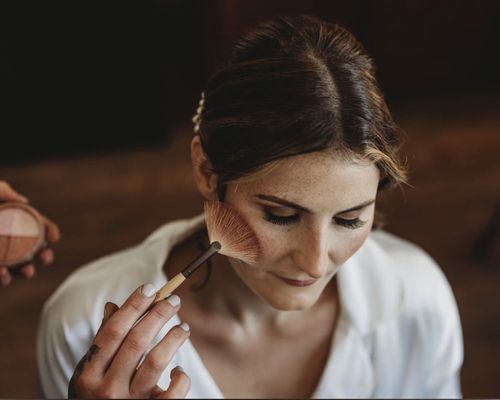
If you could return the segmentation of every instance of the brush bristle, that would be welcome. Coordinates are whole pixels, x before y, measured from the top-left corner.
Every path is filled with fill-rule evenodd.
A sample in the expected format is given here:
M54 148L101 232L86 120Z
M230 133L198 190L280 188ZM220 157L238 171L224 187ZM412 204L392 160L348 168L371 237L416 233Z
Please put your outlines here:
M255 264L259 258L261 247L257 237L254 232L240 214L233 208L221 202L216 201L204 202L205 219L210 242L218 241L222 247L219 253L233 258L239 259L248 264Z

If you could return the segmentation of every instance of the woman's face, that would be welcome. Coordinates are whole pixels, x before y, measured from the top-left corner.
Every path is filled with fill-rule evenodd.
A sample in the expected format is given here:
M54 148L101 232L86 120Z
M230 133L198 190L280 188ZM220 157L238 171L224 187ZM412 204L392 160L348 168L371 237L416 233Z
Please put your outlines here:
M275 169L263 176L249 182L228 184L225 200L239 211L256 233L262 245L262 254L257 266L249 266L231 258L231 265L239 277L253 292L275 308L283 310L298 310L310 307L315 303L340 266L360 248L370 232L373 220L379 173L375 165L370 161L349 160L331 152L316 152L291 157L280 161Z

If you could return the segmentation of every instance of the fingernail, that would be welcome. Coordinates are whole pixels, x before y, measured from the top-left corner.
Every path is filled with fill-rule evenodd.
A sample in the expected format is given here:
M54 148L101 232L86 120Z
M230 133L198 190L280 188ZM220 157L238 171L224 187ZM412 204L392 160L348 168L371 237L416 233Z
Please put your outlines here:
M189 332L190 328L189 324L188 324L185 322L183 322L180 326L180 328L184 330L185 332Z
M110 302L106 302L105 306L104 307L104 314L103 319L107 319L107 317L109 313L109 309L108 304L109 306Z
M179 296L174 294L175 295L170 295L167 299L167 300L173 307L177 307L181 302L181 300Z
M155 287L151 284L149 283L142 286L141 293L146 297L150 297L157 292L156 291Z
M170 378L173 378L173 375L178 372L184 372L184 371L181 366L177 366L171 370L170 374Z

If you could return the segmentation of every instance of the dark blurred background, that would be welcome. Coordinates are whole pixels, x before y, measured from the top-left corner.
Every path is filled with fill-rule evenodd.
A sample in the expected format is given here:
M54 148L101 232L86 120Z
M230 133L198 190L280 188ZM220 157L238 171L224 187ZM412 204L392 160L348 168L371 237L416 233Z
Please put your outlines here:
M6 180L61 226L64 239L57 248L56 263L28 282L17 281L9 287L0 289L0 342L3 348L0 363L0 397L36 397L35 337L39 313L43 303L71 271L88 261L139 242L162 222L201 213L201 204L190 175L189 142L192 135L191 119L207 78L225 62L232 41L254 24L280 14L310 13L347 27L363 43L376 62L379 81L393 115L406 134L404 150L409 163L411 188L381 196L380 206L389 220L386 229L420 245L436 259L450 281L461 313L465 344L465 361L461 380L465 397L499 397L500 391L497 368L500 357L500 156L500 1L460 1L444 0L272 1L180 1L126 2L0 2L0 180Z
M378 78L390 103L447 96L496 95L500 86L499 25L500 4L495 1L458 2L448 1L231 1L206 1L104 2L1 2L0 7L0 78L2 106L1 130L3 143L10 151L2 152L1 163L19 162L53 156L159 144L172 132L174 123L189 116L205 80L223 63L233 40L243 31L262 20L277 14L297 12L312 13L345 26L361 40L378 65Z

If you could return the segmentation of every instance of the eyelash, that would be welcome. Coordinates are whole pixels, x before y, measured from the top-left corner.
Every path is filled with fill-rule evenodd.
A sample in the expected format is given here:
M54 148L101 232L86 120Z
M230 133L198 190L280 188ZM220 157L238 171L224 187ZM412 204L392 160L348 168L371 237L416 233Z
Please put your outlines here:
M265 212L265 220L271 223L276 225L287 226L295 223L299 221L301 216L295 215L284 217L277 216L268 212ZM361 221L359 218L351 219L334 218L337 224L349 229L355 229L359 228L364 225L367 221Z

